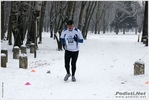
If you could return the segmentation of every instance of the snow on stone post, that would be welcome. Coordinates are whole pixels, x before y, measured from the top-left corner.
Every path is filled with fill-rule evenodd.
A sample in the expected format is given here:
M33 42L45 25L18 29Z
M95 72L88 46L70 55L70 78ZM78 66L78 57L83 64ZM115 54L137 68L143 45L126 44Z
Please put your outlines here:
M34 51L35 47L35 44L33 43L31 43L30 48L30 53L34 53L35 49Z
M7 68L6 67L7 59L6 58L6 54L2 53L1 54L1 67Z
M27 54L26 47L25 45L21 45L21 51L22 55L23 53Z
M145 70L145 65L143 61L139 60L140 61L136 61L134 64L134 75L139 75L144 74Z
M3 48L1 51L2 54L3 52L6 56L6 60L8 63L8 52L7 48Z
M23 53L23 55L22 53L19 57L19 68L27 69L28 65L28 60L27 55Z
M19 59L19 47L17 46L16 45L13 49L13 59Z

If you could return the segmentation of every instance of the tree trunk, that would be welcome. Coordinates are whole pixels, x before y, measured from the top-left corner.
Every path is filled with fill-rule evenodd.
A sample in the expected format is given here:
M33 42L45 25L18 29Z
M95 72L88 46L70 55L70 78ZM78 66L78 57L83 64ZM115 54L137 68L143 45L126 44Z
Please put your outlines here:
M54 36L57 42L58 47L58 51L62 50L61 40L59 39L58 38L55 33Z
M117 24L115 27L115 31L118 36L119 30L119 28Z
M72 15L71 20L74 20L74 14L75 16L74 12L75 14L76 5L76 1L74 1L73 4L73 9L72 13L71 17Z
M135 33L137 36L137 29L139 28L135 27Z
M94 5L91 6L92 9L91 12L89 19L88 23L87 21L87 26L85 32L85 39L87 39L87 35L89 27L90 22L94 12L95 8L97 4L97 2L94 2Z
M26 12L27 10L27 3L23 1L12 1L11 10L11 16L12 30L14 38L14 46L15 46L22 47L20 46L24 43L23 42L25 36L26 30L26 18L25 18L27 14Z
M78 27L82 32L82 27L83 27L82 23L83 17L83 12L85 8L85 6L87 2L88 1L82 1L81 3L81 7L79 17Z
M104 12L103 21L103 34L105 34L105 14Z
M143 28L143 32L141 41L142 43L144 38L145 39L147 40L148 36L148 1L145 1L145 6L144 17ZM146 46L148 46L148 43L146 41Z
M28 21L28 25L27 23L28 27L28 31L27 36L26 47L29 48L31 40L31 36L30 38L31 34L31 31L30 33L31 29L31 27L32 23L31 25L33 13L31 6L29 10ZM32 6L34 6L35 2L33 1L32 0L29 4Z
M37 37L36 36L38 34L36 33L36 21L37 21L37 19L39 18L39 15L40 15L40 8L38 6L40 6L40 4L39 4L40 2L38 3L37 1L33 1L32 5L33 4L33 6L35 9L32 9L31 12L32 15L31 15L31 22L30 23L31 24L29 30L28 30L28 38L27 38L27 42L26 42L27 47L29 47L31 43L35 43L35 41ZM36 45L36 50L38 48L37 41L35 45ZM36 7L38 7L36 8Z
M96 21L95 23L95 34L97 34L97 30L98 26L97 28L98 25Z
M123 26L123 34L125 34L125 26Z
M85 22L82 30L83 38L86 39L87 37L87 33L90 21L92 17L94 10L96 6L97 1L96 3L95 1L93 2L89 2L89 4L86 10Z
M8 29L8 34L7 39L8 37L7 41L8 39L8 44L11 45L12 45L12 29L11 16L9 16L9 20Z
M39 43L42 43L42 38L43 24L45 12L46 4L47 1L43 1L42 3L41 12L40 20L39 29Z
M4 27L4 7L5 1L1 1L1 40L3 40L5 36Z
M50 23L50 38L53 38L53 24Z
M5 1L5 10L4 8L5 12L6 13L3 15L7 17L4 17L4 23L5 23L4 27L4 31L5 33L8 32L8 28L9 18L11 6L11 1L7 1L6 3ZM7 41L8 39L8 33L6 37L7 37Z

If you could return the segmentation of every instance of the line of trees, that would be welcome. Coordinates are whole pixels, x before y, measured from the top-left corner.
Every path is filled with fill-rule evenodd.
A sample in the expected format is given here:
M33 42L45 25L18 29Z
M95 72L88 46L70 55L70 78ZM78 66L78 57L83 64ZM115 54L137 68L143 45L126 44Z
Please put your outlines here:
M66 22L70 19L74 20L75 24L75 26L81 30L83 35L84 39L87 39L87 35L88 31L92 31L96 34L100 34L101 30L105 35L106 31L110 31L114 30L118 35L119 30L123 29L123 32L127 31L126 30L135 28L136 32L134 33L141 32L142 30L143 23L144 17L145 3L143 0L142 2L136 1L1 1L1 40L5 39L8 40L8 44L12 46L12 33L14 38L14 42L13 46L18 46L20 47L23 43L24 45L25 36L27 37L26 46L29 47L31 43L35 43L37 48L38 48L37 41L39 38L38 43L42 43L42 32L45 31L50 33L48 37L54 38L57 42L58 50L62 50L62 47L60 39L61 32L66 26Z

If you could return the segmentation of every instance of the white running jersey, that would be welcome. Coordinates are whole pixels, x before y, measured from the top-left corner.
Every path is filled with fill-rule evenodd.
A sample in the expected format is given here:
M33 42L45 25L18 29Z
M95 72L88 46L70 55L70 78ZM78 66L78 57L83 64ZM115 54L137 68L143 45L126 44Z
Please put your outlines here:
M83 42L83 38L82 34L80 30L76 28L75 28L71 31L70 31L67 29L63 30L61 35L61 39L62 39L66 40L61 42L66 42L62 44L66 44L66 48L65 49L69 51L78 51L79 49L79 43L77 42L83 43L81 42ZM74 36L78 38L78 42L75 41L74 40Z

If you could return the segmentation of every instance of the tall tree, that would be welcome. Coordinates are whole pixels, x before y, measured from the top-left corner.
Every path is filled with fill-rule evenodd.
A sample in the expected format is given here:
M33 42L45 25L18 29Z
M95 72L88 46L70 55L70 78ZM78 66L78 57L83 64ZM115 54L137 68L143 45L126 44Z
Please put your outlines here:
M117 35L119 31L119 29L123 28L125 31L125 28L130 29L134 28L132 27L137 27L137 22L135 18L136 12L137 11L133 12L131 5L132 2L130 1L123 1L125 2L121 2L120 1L119 6L121 5L125 7L122 8L122 7L117 8L117 9L114 21L111 23L111 26L115 28L115 31ZM124 30L123 32L125 32Z
M42 3L41 10L40 18L39 29L39 43L42 43L42 36L43 28L43 24L45 12L46 5L47 1L43 1Z
M83 38L86 39L87 37L88 28L93 14L95 8L97 4L97 1L89 1L88 4L85 15L85 20L84 25L82 30Z
M5 18L4 16L4 22L5 24L4 29L5 31L3 32L7 33L8 32L8 28L9 18L11 7L11 1L7 1L7 3L5 0L5 4L4 8L5 6L4 11L5 15L4 13ZM8 39L8 33L6 37L7 37L7 41Z
M24 42L20 39L22 39L21 36L19 28L21 23L21 16L19 10L19 6L22 4L18 1L12 1L11 9L11 13L10 17L11 15L10 20L11 18L10 22L12 26L12 30L14 38L14 46L16 46L20 47L23 43Z
M10 46L12 44L11 35L13 32L14 40L14 46L16 46L20 47L23 43L25 37L26 29L26 25L27 27L26 22L27 10L28 12L27 7L28 9L27 5L27 2L25 1L12 1L11 4L11 12L9 18L9 31L8 29L9 42L8 42Z
M28 35L27 39L26 46L29 47L31 43L35 43L36 47L37 48L38 48L37 41L37 31L38 31L37 27L39 27L37 25L38 21L37 23L38 20L37 19L39 18L41 9L41 3L43 2L39 1L34 1L30 4L32 4L31 9L31 14L30 12L31 16L30 14L30 20L29 25L30 23L29 27L30 26L28 31Z
M81 5L80 14L79 14L78 27L81 31L83 26L83 20L82 22L83 18L83 14L85 7L87 3L87 1L80 1Z
M5 1L1 1L1 40L3 40L5 35L4 22L4 7Z
M145 39L147 40L146 42L146 46L148 46L148 2L149 1L145 1L145 8L144 15L143 28L142 40L141 40L142 42L144 38Z
M8 31L8 36L7 34L8 44L11 45L12 45L12 27L11 16L9 16ZM12 3L11 4L12 6Z
M62 50L61 40L60 39L61 33L66 24L65 24L69 19L72 13L73 3L75 1L70 1L64 2L60 1L59 3L61 4L58 6L57 6L59 10L57 14L56 12L57 16L57 18L55 18L54 25L55 23L54 27L55 25L54 30L54 36L57 42L58 48L58 50Z

